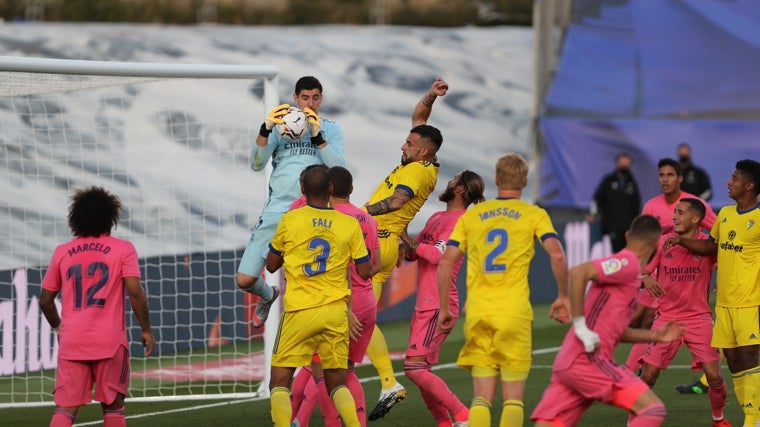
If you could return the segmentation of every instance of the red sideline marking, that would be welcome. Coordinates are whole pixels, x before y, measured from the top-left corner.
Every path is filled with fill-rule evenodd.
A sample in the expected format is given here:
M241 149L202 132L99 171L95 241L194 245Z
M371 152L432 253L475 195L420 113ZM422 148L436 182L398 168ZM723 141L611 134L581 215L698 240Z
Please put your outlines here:
M208 362L202 362L190 364L168 366L134 372L131 374L136 378L182 381L217 380L259 380L264 380L264 354L260 352L247 355ZM401 360L405 357L405 352L389 352L392 360ZM366 356L360 365L368 365L372 363Z

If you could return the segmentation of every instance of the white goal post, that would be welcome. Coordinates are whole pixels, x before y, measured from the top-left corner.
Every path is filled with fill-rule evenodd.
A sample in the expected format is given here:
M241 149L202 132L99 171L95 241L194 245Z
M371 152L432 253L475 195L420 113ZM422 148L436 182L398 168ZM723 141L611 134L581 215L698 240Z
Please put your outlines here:
M269 363L280 311L275 303L262 340L260 331L253 330L248 319L256 301L236 288L235 277L238 260L267 198L269 170L261 175L251 172L249 156L265 112L279 104L277 66L270 65L171 64L0 57L0 228L0 407L52 405L57 343L38 306L41 278L55 246L71 238L67 224L67 205L74 189L94 185L102 186L120 197L125 209L114 235L131 240L137 247L158 354L144 359L139 345L140 329L130 309L125 313L133 362L129 400L235 398L268 395ZM280 275L273 275L266 281L277 284Z

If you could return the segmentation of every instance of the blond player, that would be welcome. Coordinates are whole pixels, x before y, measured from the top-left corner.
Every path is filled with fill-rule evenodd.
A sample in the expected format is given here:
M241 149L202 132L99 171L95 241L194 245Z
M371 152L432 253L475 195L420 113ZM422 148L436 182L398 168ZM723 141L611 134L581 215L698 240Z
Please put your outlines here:
M528 268L535 253L535 241L539 240L549 255L551 266L558 288L558 296L551 307L550 316L562 322L570 321L567 294L567 262L559 239L546 210L520 200L523 188L527 185L528 166L526 161L517 154L511 153L500 158L496 164L497 198L473 206L457 221L437 270L440 310L438 324L445 331L452 329L454 316L447 303L454 265L467 253L467 281L466 318L464 326L465 342L457 361L458 365L471 371L474 389L468 424L473 427L491 426L491 406L496 387L501 379L503 403L500 426L505 427L523 426L524 414L523 394L532 359L532 331L533 310L529 300Z

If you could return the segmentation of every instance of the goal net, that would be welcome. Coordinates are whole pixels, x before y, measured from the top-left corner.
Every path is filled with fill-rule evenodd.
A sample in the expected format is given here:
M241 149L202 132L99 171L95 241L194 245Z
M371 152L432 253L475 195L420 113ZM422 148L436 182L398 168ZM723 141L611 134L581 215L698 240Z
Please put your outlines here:
M0 57L0 225L0 406L51 405L58 343L38 307L41 280L55 246L71 238L67 224L67 208L74 189L94 185L102 186L120 197L125 208L114 235L133 241L138 252L158 354L144 359L140 342L140 329L128 303L126 316L132 361L132 372L129 399L200 399L267 394L268 359L277 316L266 325L268 339L248 322L256 300L237 289L234 279L238 261L268 194L265 174L254 174L249 167L249 154L265 111L278 104L278 68L271 66L126 63Z

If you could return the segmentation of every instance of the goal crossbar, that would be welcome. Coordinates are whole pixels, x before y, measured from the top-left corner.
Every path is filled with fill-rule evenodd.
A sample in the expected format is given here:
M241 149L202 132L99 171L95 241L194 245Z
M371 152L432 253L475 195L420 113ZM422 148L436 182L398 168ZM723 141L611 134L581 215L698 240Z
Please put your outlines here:
M198 167L204 167L203 162L209 162L208 175L217 178L221 169L224 176L231 166L238 181L223 185L240 187L240 173L250 173L245 160L250 144L258 133L258 127L251 128L248 118L250 90L226 91L218 97L234 95L238 104L222 107L235 109L239 125L219 126L217 113L206 127L194 119L203 119L201 108L192 108L206 103L204 97L218 95L208 86L178 108L161 106L163 110L154 112L145 106L161 97L183 96L190 92L171 87L157 95L149 91L132 90L111 94L79 96L73 92L117 86L150 83L159 80L204 80L203 84L216 84L211 79L243 80L248 79L262 81L263 93L259 91L265 112L279 104L278 86L280 69L273 65L158 63L79 60L0 56L0 138L9 140L9 152L16 162L31 162L35 170L53 165L57 174L70 173L71 177L59 175L62 180L123 185L122 191L138 200L148 199L150 209L172 215L179 206L191 211L199 207L210 212L206 218L224 218L227 224L235 224L240 216L252 214L251 209L230 212L229 208L216 213L216 206L209 207L213 197L207 192L215 190L206 184L197 192L206 198L184 200L189 194L174 194L172 174L151 170L149 176L138 175L144 170L130 170L130 174L141 178L147 182L166 185L155 195L141 193L142 189L130 189L131 181L121 182L118 174L124 152L135 153L135 133L151 126L176 134L162 136L153 128L146 138L166 137L173 145L167 147ZM275 305L264 332L264 378L255 392L222 391L218 393L180 394L164 394L159 387L159 396L133 396L129 398L148 400L238 398L268 395L269 370L279 308ZM27 245L23 233L11 230L9 241L22 241L11 245L11 252L20 252L20 257L7 257L1 270L10 268L14 271L39 269L48 253L27 255L25 251L36 249L34 237ZM210 319L206 324L175 325L177 338L188 333L192 339L196 330L206 331L221 321ZM19 401L13 395L10 402L0 401L0 408L7 407L50 405L49 392L43 391L43 400ZM30 178L36 186L41 181L38 175L27 175L27 168L20 172L9 166L3 169L0 163L0 175L8 175L7 181ZM168 251L164 249L152 257L177 256L199 250L197 246L185 248L176 244ZM39 201L16 197L24 203L38 203L29 207L22 205L9 211L40 211ZM243 319L235 318L233 323L222 318L221 328L239 328ZM177 236L196 235L196 229L186 229L167 239L170 243L178 240ZM199 307L182 307L178 305L165 311L178 310L178 318ZM216 239L208 248L210 252L224 253ZM13 300L13 293L0 292L0 303ZM149 99L140 98L140 115L130 110L138 98L144 95ZM89 120L95 123L94 127L74 128L71 123L79 124ZM17 229L38 228L43 231L46 224L25 224ZM181 139L197 135L210 140L199 145L192 139ZM22 359L19 374L29 374L37 382L37 371L25 372ZM202 280L219 281L215 273L204 273ZM266 276L269 283L279 283L279 273ZM201 357L191 352L181 357L191 362ZM39 157L26 155L28 148L45 154ZM96 145L102 154L83 155ZM28 307L35 307L36 297L29 293ZM139 126L130 126L127 119L140 119ZM66 221L55 217L56 231ZM35 327L28 334L39 333L42 340L47 337ZM189 146L184 152L177 148L178 141ZM191 227L198 227L195 215L188 222ZM90 167L92 161L102 162L105 167ZM222 291L244 294L233 287ZM265 171L267 181L272 168L270 164ZM42 377L40 383L49 384L51 379ZM0 272L3 278L13 271L8 270ZM46 192L59 191L35 186ZM189 352L185 346L177 346L181 351ZM54 96L51 101L38 95ZM153 113L148 119L143 117L145 112ZM23 195L22 191L13 191L14 196ZM12 316L18 316L19 310L14 309ZM92 113L84 110L89 106L93 107ZM51 173L50 177L54 182L58 177ZM107 114L120 114L115 119ZM0 396L5 393L0 383ZM8 221L16 221L10 213ZM209 230L208 235L214 238L214 232ZM166 196L178 198L165 201ZM229 204L229 200L214 203ZM118 175L105 176L114 171ZM216 112L212 106L206 110ZM188 134L198 129L203 131ZM101 157L110 155L116 158Z
M195 64L167 63L145 63L110 61L77 60L0 56L0 71L57 74L75 74L126 77L188 78L250 78L255 77L267 79L271 79L279 76L279 67L272 65Z

